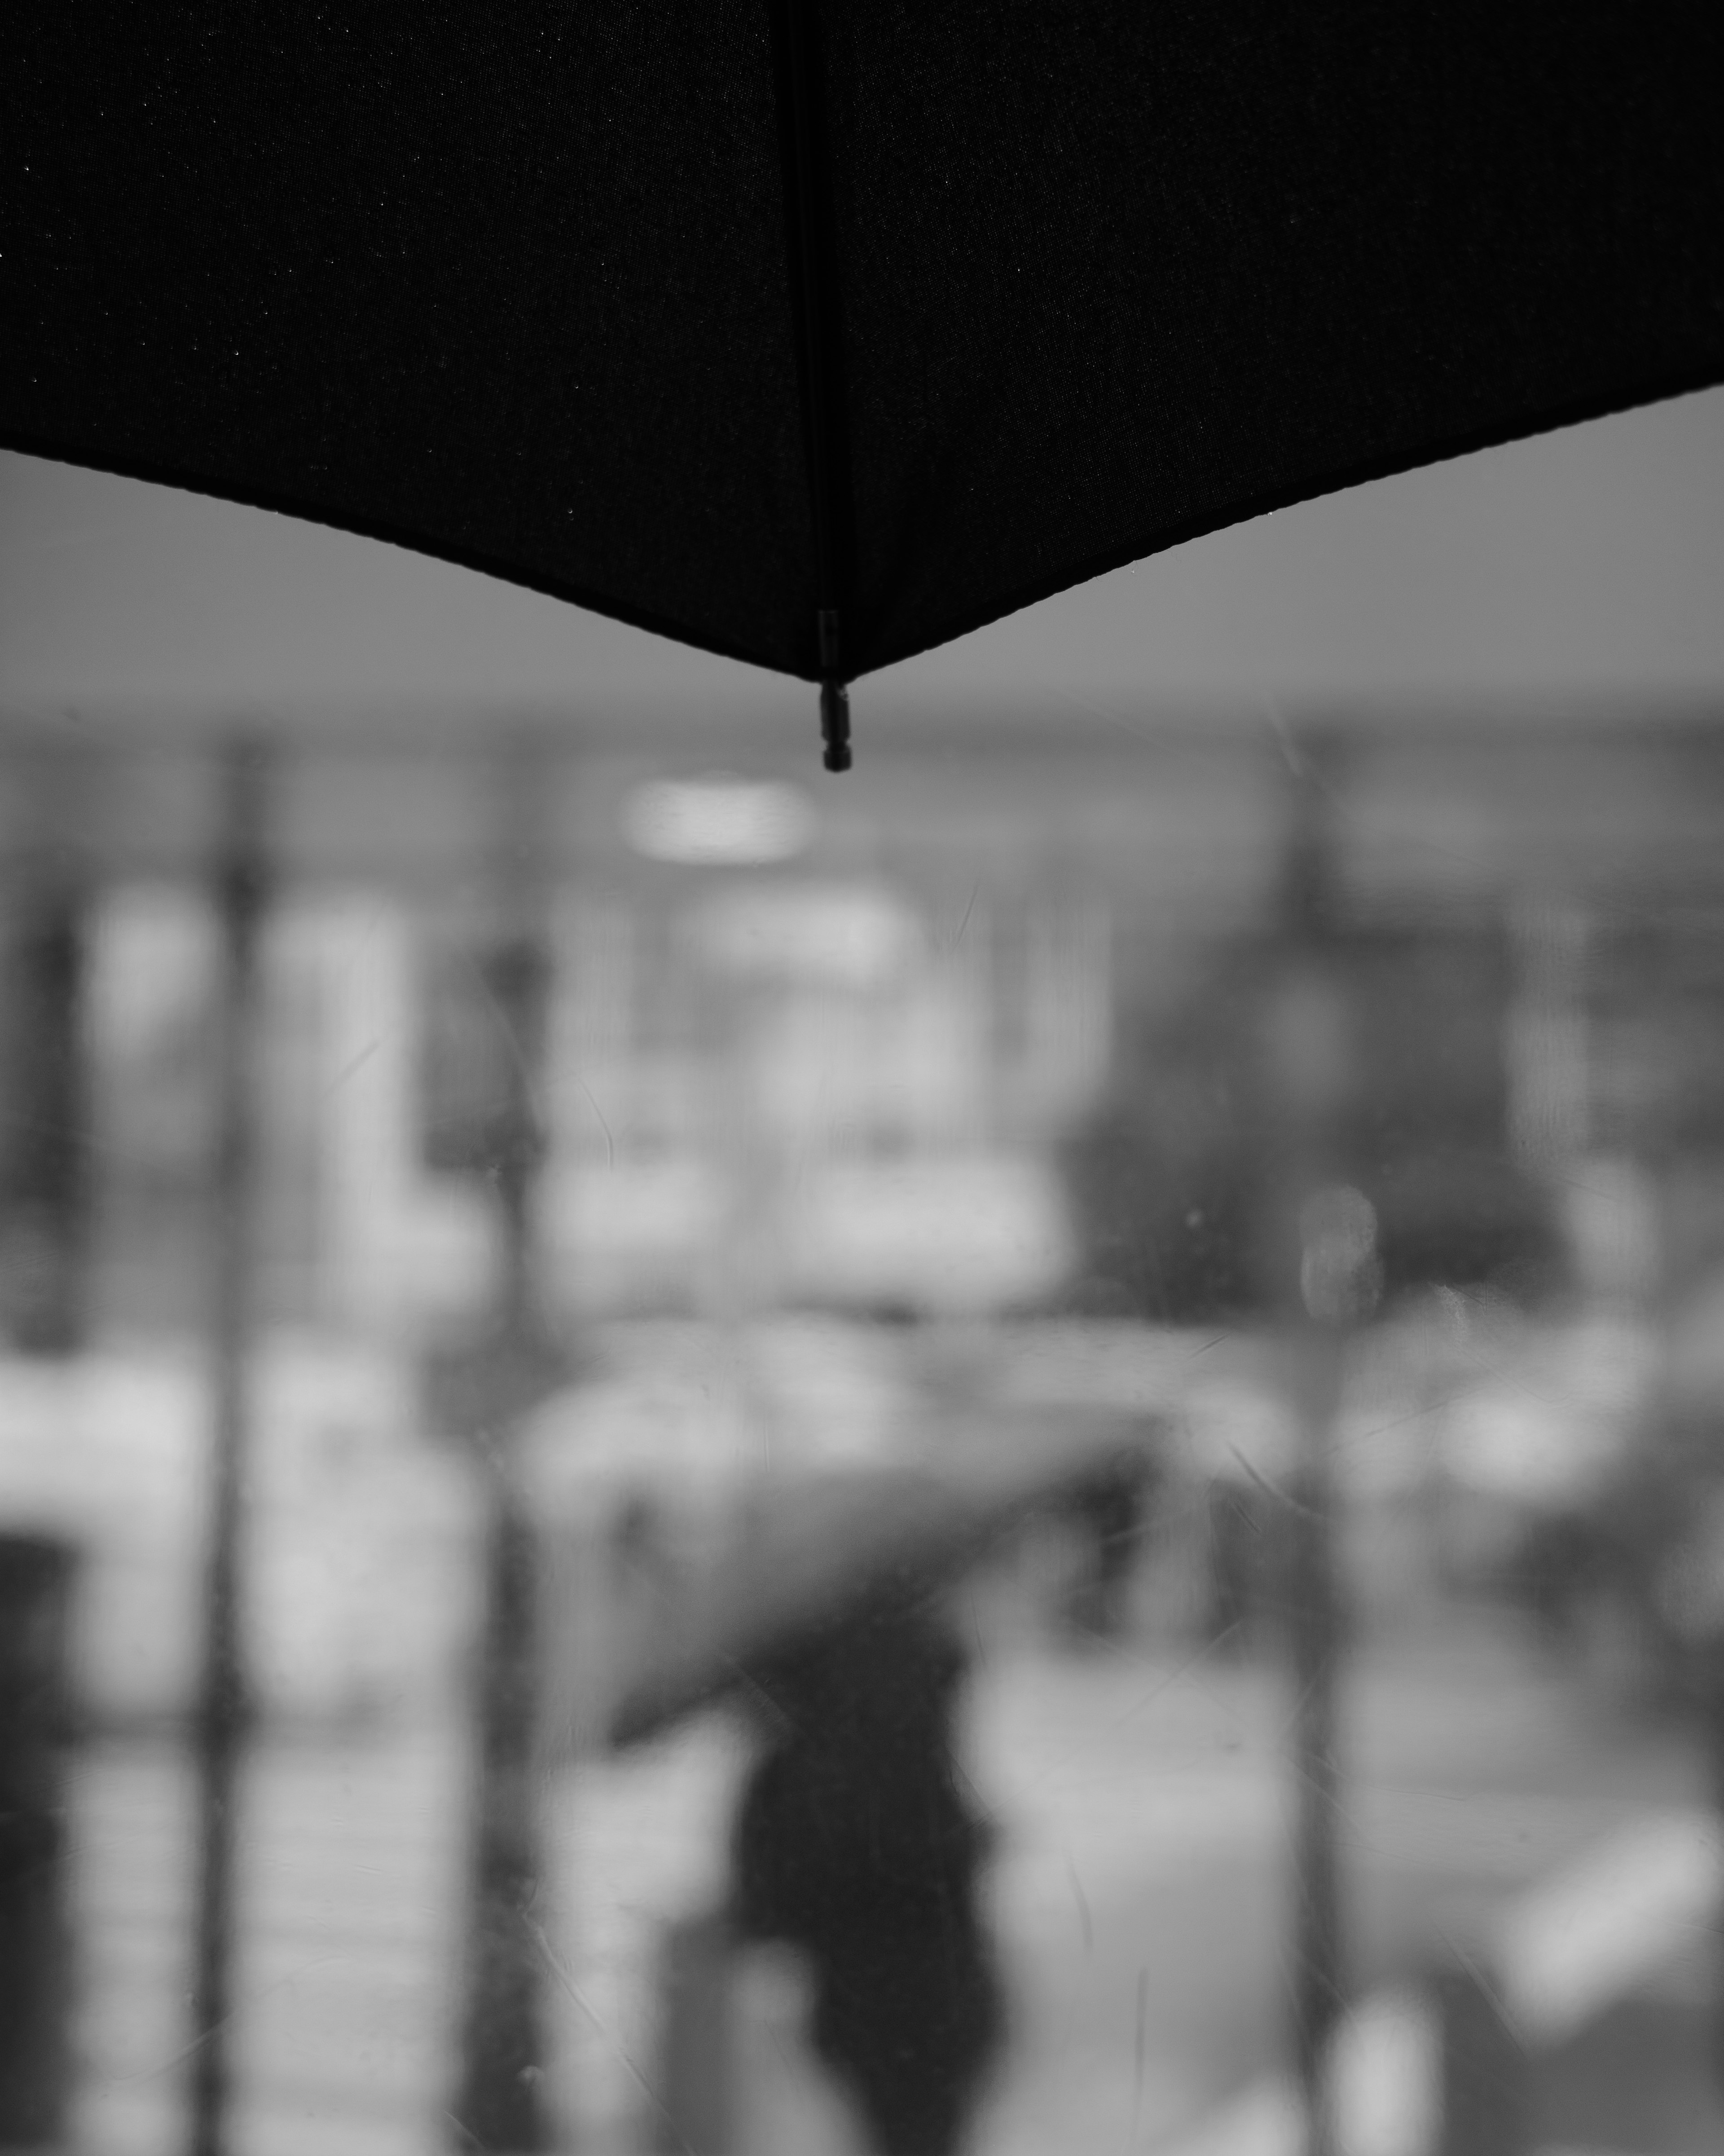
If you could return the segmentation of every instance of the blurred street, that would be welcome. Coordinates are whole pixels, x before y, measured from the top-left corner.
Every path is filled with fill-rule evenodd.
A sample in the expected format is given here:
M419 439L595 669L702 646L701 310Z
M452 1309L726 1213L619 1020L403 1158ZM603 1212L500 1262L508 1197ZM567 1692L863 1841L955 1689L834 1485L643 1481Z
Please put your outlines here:
M1288 1866L1285 1686L1268 1670L1126 1650L1075 1653L1027 1640L977 1609L982 1651L968 1713L967 1769L1002 1834L992 1896L1014 2003L1010 2060L976 2143L981 2156L1167 2148L1278 2066L1282 2036ZM450 2073L451 1980L457 1969L464 1764L451 1731L346 1746L266 1743L247 1785L234 2149L250 2156L307 2148L392 2156L460 2145L440 2101ZM1477 1620L1367 1648L1347 1680L1347 1911L1357 1991L1416 1973L1439 1941L1480 1944L1512 1902L1634 1823L1698 1801L1690 1746ZM726 1808L741 1751L716 1721L629 1760L566 1769L546 1790L552 1863L542 1941L558 2113L574 2146L599 2152L640 2146L654 2041L650 1972L662 1923L716 1900ZM184 1768L166 1751L98 1746L79 1779L76 1885L84 1974L78 2147L137 2156L178 2146L191 1846ZM1705 1935L1673 1942L1657 1969L1541 2074L1537 2146L1705 2156L1724 2143L1703 2050L1713 1975ZM748 2042L750 2156L817 2156L844 2130L774 2039L788 2008L763 1991Z
M767 732L550 714L284 728L279 741L116 720L77 738L15 715L0 978L0 1763L14 1910L0 2012L0 2140L101 2156L1297 2156L1334 2083L1339 2156L1724 2156L1714 2064L1724 1862L1705 1784L1724 1637L1723 730L1701 712L1600 711L1553 757L1544 719L1480 705L1466 711L1184 714L1082 735L1025 705L983 757L956 716L883 741L853 785L817 794L785 775ZM1472 2148L1458 2025L1482 2029L1492 2146ZM999 1941L1008 2041L984 2090L996 2015L986 1927Z
M1208 1662L1183 1673L1032 1665L979 1697L980 1748L1016 1825L1000 1880L1000 1916L1024 1988L1023 2041L1001 2100L994 2148L1158 2147L1276 2066L1283 2042L1290 1876L1284 1687ZM1557 1681L1520 1645L1478 1630L1367 1650L1348 1677L1345 1693L1350 1782L1344 1798L1345 1905L1354 1995L1421 1974L1444 1942L1481 1953L1508 1905L1647 1813L1696 1801L1692 1759L1683 1745L1619 1717L1573 1682ZM1665 2076L1621 2076L1614 2107L1598 2104L1588 2041L1555 2063L1539 2089L1540 2144L1692 2153L1724 2147L1724 2129L1686 2001L1712 1980L1709 1941L1689 1939L1667 1958L1652 1991Z

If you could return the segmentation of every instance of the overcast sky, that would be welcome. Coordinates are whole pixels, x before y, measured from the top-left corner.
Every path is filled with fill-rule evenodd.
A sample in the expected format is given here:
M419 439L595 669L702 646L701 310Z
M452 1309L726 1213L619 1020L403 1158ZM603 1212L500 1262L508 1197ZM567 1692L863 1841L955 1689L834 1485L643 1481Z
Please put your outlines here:
M1255 521L1104 578L870 680L858 690L859 716L925 702L1024 694L1144 705L1192 696L1614 689L1724 691L1724 390L1680 400L1369 485ZM167 490L0 454L0 700L7 703L338 700L435 695L543 698L580 692L675 698L707 710L745 701L808 719L808 690L386 545Z

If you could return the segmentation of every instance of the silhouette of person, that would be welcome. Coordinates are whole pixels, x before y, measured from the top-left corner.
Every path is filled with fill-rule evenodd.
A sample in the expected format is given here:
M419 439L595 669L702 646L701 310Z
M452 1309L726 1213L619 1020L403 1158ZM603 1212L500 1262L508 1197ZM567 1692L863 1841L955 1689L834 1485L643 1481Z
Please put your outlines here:
M951 1627L926 1609L879 1606L849 1617L757 1674L775 1727L746 1783L734 1837L735 1923L743 1938L783 1942L806 1955L813 1979L812 2046L853 2102L877 2156L951 2156L959 2147L1004 2034L1003 1991L977 1892L991 1833L959 1789L952 1716L966 1657Z
M1080 1637L1115 1641L1126 1629L1132 1573L1141 1553L1154 1493L1155 1471L1152 1463L1140 1455L1124 1451L1085 1481L1075 1498L1072 1511L1084 1533L1083 1560L1065 1609L1068 1628Z

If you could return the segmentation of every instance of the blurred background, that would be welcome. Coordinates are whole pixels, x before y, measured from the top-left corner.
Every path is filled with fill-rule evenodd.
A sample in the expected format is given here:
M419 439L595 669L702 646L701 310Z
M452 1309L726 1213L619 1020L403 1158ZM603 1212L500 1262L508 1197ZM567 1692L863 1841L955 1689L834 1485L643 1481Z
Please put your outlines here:
M1008 2033L971 2122L981 2152L1296 2148L1316 2027L1336 2149L1722 2149L1716 1763L1724 1748L1724 398L1713 394L1356 490L1111 576L857 689L858 770L818 777L807 693L365 541L15 457L0 475L0 1753L8 1826L0 2143L109 2151L856 2150L870 2144L803 2034L808 1957L710 1938L757 1730L701 1661L762 1636L772 1522L817 1517L801 1619L901 1544L967 1661L942 1743L992 1844L974 1892L997 1946ZM931 1556L891 1506L922 1476L960 1525ZM1085 1463L1130 1455L1123 1503L1085 1502Z

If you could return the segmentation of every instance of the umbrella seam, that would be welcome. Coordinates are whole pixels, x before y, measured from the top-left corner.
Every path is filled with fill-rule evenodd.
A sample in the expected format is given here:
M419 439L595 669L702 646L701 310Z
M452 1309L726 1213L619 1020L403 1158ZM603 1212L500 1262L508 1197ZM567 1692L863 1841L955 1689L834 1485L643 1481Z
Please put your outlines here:
M849 721L843 648L852 521L841 315L835 274L836 241L831 198L831 162L823 85L825 56L817 0L775 0L772 19L780 88L780 112L789 283L803 386L806 455L816 585L815 633L826 768L836 772L849 767Z

